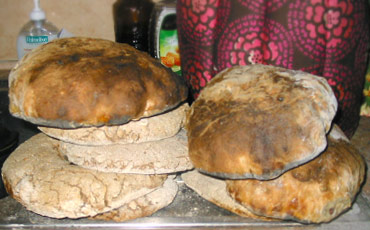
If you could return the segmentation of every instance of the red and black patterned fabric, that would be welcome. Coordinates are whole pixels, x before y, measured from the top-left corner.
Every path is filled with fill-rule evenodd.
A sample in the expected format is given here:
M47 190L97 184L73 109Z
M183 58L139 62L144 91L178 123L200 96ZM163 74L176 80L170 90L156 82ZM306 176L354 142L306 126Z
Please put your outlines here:
M244 65L259 63L279 66L291 69L301 70L325 77L334 90L339 103L339 111L334 121L341 127L348 137L352 136L358 125L362 93L367 63L367 55L369 40L369 10L367 0L177 0L177 23L183 76L187 79L195 99L210 79L223 69L236 65Z

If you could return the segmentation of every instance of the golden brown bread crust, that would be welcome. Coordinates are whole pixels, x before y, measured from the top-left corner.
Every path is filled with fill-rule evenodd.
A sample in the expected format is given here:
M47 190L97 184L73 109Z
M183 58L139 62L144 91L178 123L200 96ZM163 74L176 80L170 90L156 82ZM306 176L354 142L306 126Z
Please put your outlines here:
M128 45L100 39L76 37L58 39L37 48L32 52L24 57L12 70L9 76L9 85L10 111L14 116L19 117L39 125L66 128L107 125L112 124L122 124L131 120L149 116L160 113L176 106L187 98L187 87L184 80L144 52L139 51Z
M272 179L284 172L314 158L326 147L326 133L329 129L337 108L337 102L333 92L325 79L307 73L269 66L259 65L233 67L222 72L212 79L192 105L187 117L186 127L188 131L189 147L189 156L194 166L202 172L224 178L239 179L249 178L266 179Z
M261 181L249 179L245 180L227 180L227 188L231 196L238 202L255 214L273 218L285 219L289 219L307 223L314 223L327 222L335 218L350 207L364 179L365 171L365 164L363 159L354 146L343 140L336 140L330 136L327 150L316 158L308 163L300 166L285 173L281 176L273 180Z

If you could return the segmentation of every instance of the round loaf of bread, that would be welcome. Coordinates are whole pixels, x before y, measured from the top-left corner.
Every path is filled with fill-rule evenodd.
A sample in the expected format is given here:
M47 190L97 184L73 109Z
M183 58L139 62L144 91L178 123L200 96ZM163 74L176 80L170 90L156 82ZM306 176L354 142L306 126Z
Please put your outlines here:
M274 218L299 221L305 223L318 223L331 221L351 206L357 194L364 179L365 171L365 164L362 157L355 147L345 140L344 133L343 138L339 139L333 135L329 135L328 147L325 151L313 160L287 172L274 180L260 181L251 179L241 180L227 180L227 188L231 197L253 213L257 215Z
M149 175L106 173L87 169L71 164L58 151L58 147L59 141L51 138L44 134L39 133L20 145L7 159L4 164L2 170L2 176L7 192L29 210L44 216L56 218L76 218L94 216L98 214L114 210L161 187L166 179L168 175Z
M68 161L80 166L94 170L105 172L107 172L141 174L158 174L171 173L188 170L193 168L188 155L187 137L185 131L181 130L178 134L172 137L160 140L140 143L126 144L120 144L101 146L93 146L79 145L63 142L59 143L60 152L67 157Z
M38 47L23 57L11 71L9 77L9 95L10 103L9 108L12 115L21 118L38 125L62 128L68 128L123 124L129 121L161 113L176 106L187 98L187 87L183 78L171 71L146 53L140 51L126 44L116 43L108 40L78 37L57 39Z
M42 126L38 127L42 132L50 136L65 142L80 145L97 146L119 144L125 144L140 143L159 140L175 136L184 125L186 114L189 108L189 104L185 103L184 104L170 111L157 115L146 118L142 118L139 120L132 120L125 124L121 125L94 127L87 127L71 129L62 129Z
M194 166L201 171L218 177L234 179L255 178L264 180L274 178L286 171L311 160L323 151L327 145L326 138L326 133L330 129L332 120L337 110L337 101L331 88L324 78L316 76L303 72L265 65L234 66L223 71L213 78L203 90L200 95L192 105L187 117L186 128L188 132L189 150L189 156Z

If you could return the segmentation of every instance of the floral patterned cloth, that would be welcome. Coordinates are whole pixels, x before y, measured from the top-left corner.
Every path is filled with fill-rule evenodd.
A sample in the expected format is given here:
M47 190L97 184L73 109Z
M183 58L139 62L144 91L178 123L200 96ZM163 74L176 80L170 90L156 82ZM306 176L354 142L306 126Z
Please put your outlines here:
M177 0L177 20L183 76L187 79L195 99L201 90L212 77L223 69L236 65L244 65L260 63L301 70L325 77L332 87L339 102L339 109L335 121L350 138L356 130L359 120L362 92L365 77L367 58L367 51L369 40L368 0Z

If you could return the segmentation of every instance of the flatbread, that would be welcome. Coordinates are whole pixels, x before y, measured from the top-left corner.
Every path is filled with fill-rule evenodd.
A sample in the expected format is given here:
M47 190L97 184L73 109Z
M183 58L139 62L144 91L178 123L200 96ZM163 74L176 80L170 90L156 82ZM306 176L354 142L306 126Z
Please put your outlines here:
M254 180L250 179L246 180L227 180L227 189L232 197L250 211L257 215L287 220L293 220L305 223L314 223L329 222L351 207L352 204L364 180L365 170L365 163L362 157L355 147L345 140L345 136L339 140L337 136L329 136L329 144L327 150L308 163L300 166L285 173L281 176L273 180L263 181Z
M129 173L142 174L157 174L170 173L188 170L193 168L188 155L187 139L185 130L181 130L178 134L172 137L156 141L132 144L99 146L86 146L78 145L62 142L59 145L61 153L71 162L82 167L103 172Z
M327 145L326 134L329 130L337 109L337 102L334 93L325 78L300 71L296 71L267 65L233 66L221 72L209 82L192 105L187 117L186 128L188 132L189 146L189 155L194 167L205 173L219 177L231 179L241 179L254 178L262 180L274 179L286 171L311 160L323 151Z
M192 170L181 174L181 177L186 185L200 195L200 196L214 204L229 211L241 216L254 219L268 220L272 220L274 219L264 217L262 216L258 216L253 213L230 197L226 189L226 184L225 180L213 177L200 173L196 170Z
M178 190L178 186L172 177L168 177L163 186L143 196L131 201L119 208L105 213L99 214L91 218L95 219L100 220L121 222L137 218L149 216L153 214L159 210L171 204L176 196Z
M166 175L135 175L99 172L94 170L87 169L71 164L58 152L58 143L59 142L41 133L32 137L28 140L20 145L7 159L4 164L2 170L2 177L6 188L9 194L29 210L44 216L56 218L76 218L93 216L116 209L133 200L143 196L153 191L162 186L167 177Z
M187 98L188 88L183 78L175 73L145 52L140 51L129 45L102 39L81 37L72 37L57 39L36 48L22 58L12 70L9 75L9 110L12 115L38 125L62 128L69 128L124 124L131 120L135 120L161 113L175 107Z
M132 143L137 143L160 140L162 139L171 137L177 134L183 125L185 120L185 115L190 106L186 103L177 108L165 113L142 119L128 122L128 123L122 125L110 126L92 127L71 129L63 129L48 127L38 127L41 131L50 136L63 141L80 145L88 145L92 146L99 145L125 144Z

